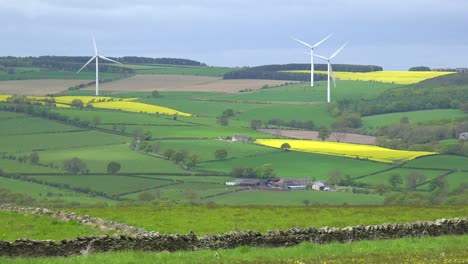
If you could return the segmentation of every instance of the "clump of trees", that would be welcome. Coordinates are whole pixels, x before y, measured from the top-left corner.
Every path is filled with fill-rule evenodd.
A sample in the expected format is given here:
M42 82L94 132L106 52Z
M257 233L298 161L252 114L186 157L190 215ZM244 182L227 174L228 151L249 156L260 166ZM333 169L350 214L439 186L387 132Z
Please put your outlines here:
M214 154L215 159L219 160L223 160L227 158L228 154L227 150L225 149L219 149L215 151Z
M170 148L165 150L163 154L168 160L172 160L175 164L181 164L185 166L189 169L195 167L200 162L201 158L200 156L194 153L191 154L189 151L185 150L181 150L177 151L173 149Z
M85 174L89 172L89 171L85 162L79 158L75 157L67 161L66 159L64 162L64 168L68 173L73 174Z
M222 112L222 114L218 117L217 118L217 122L222 126L228 126L229 124L229 118L233 117L235 114L234 110L232 109L227 109Z
M121 165L118 163L113 161L111 162L107 165L107 172L110 174L117 174L121 169Z
M429 67L425 66L417 66L409 68L409 71L431 71L431 69Z
M238 178L258 178L265 179L272 178L276 176L275 170L271 164L265 164L265 165L258 167L234 167L231 172L231 176Z

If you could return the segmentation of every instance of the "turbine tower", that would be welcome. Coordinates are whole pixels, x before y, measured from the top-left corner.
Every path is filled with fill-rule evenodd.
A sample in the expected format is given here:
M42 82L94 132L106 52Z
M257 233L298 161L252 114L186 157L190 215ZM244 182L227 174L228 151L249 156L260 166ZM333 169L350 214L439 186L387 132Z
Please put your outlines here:
M95 59L96 59L96 96L100 95L99 94L99 58L112 62L116 63L121 64L121 63L98 54L98 50L96 44L94 36L93 38L93 42L95 53L95 55L80 69L77 73L81 72L85 67Z
M311 87L315 86L314 85L314 56L313 54L314 48L318 47L318 46L334 34L331 34L329 35L320 41L315 44L316 45L311 45L307 43L293 37L290 37L294 40L304 45L310 49L311 63Z
M328 58L318 55L312 55L327 61L327 69L328 73L327 84L327 101L329 104L331 100L330 97L330 78L332 78L334 85L335 88L336 86L335 80L332 76L332 71L331 59L332 59L350 42L347 42L342 46L334 53Z

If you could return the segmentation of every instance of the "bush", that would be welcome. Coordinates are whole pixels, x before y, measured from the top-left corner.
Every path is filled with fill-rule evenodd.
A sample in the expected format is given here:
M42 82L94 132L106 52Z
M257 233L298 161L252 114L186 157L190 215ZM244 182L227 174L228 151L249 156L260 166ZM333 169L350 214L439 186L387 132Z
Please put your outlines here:
M110 174L116 174L120 171L121 167L121 165L119 163L115 162L111 161L113 162L110 162L107 166L107 172Z

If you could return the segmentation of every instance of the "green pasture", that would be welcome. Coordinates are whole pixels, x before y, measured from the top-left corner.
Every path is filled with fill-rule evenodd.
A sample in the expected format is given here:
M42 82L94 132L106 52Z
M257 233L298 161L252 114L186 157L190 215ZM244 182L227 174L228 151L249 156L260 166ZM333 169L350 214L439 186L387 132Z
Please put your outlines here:
M273 152L277 152L274 149L257 145L255 144L236 142L216 140L160 140L160 149L159 153L164 153L165 150L169 149L173 149L177 151L182 150L186 150L193 154L196 154L200 157L201 161L216 160L216 158L214 154L216 150L222 149L226 150L228 154L228 158L238 158L250 156L254 156L258 155Z
M383 205L384 197L379 195L361 194L357 194L345 192L333 192L302 190L298 191L249 191L232 193L207 199L221 205L273 205L278 206L303 205L307 203L315 205Z
M249 92L232 93L213 97L213 99L223 100L244 101L273 102L326 102L327 81L321 81L314 83L314 87L312 87L308 84L296 84L257 90ZM394 84L372 82L352 81L337 81L337 87L331 87L331 97L334 100L349 99L361 99L375 97L383 91L398 86Z
M25 114L12 112L0 111L0 121L4 121L3 119L19 118L23 118L27 116Z
M46 70L44 71L20 71L16 73L12 74L0 74L0 81L17 80L28 80L51 79L56 79L79 80L95 80L95 71L85 72L80 72L78 75L76 72L64 71L60 71ZM116 79L122 75L118 73L112 73L100 72L100 79Z
M43 151L39 153L42 162L47 163L51 163L56 166L63 167L63 161L77 157L83 160L86 164L91 173L103 173L107 171L107 165L112 161L119 163L122 166L120 172L135 172L144 173L155 172L178 173L187 173L177 165L170 161L144 154L131 150L127 144L115 144L117 145L97 146L90 146L79 148L73 148Z
M456 109L436 109L434 110L426 110L406 112L385 114L378 115L368 116L362 118L362 130L367 131L373 131L380 127L387 125L394 124L399 124L402 117L408 117L410 124L415 124L419 122L424 122L434 120L440 120L444 119L452 120L458 117L467 115L460 110Z
M459 156L451 155L438 155L434 156L430 156L418 158L414 160L408 162L404 164L404 167L421 168L432 168L450 170L468 170L468 157Z
M85 194L58 188L36 183L12 179L0 177L0 188L4 188L9 190L15 193L23 194L39 200L44 199L52 200L57 199L63 200L69 202L79 202L83 204L92 204L106 202L104 203L112 204L116 202L105 198L99 197L93 197L85 195Z
M63 184L67 184L72 187L88 188L88 189L105 193L111 195L115 195L117 196L124 193L132 192L142 190L148 188L153 188L168 184L170 182L162 180L147 178L124 176L102 175L79 175L75 176L68 175L64 176L30 176L33 178L45 181Z
M422 175L426 177L425 181L429 181L433 179L446 173L446 171L434 170L408 169L400 168L395 169L376 174L357 179L358 182L362 182L371 185L380 184L384 184L389 185L390 183L389 181L392 176L395 175L401 176L403 183L399 186L405 186L405 177L413 173L418 173L416 174Z
M0 169L4 171L2 172L9 173L50 173L63 172L60 170L55 168L51 168L43 166L36 165L28 163L24 163L14 160L0 159ZM25 155L29 155L31 153L25 153ZM43 162L40 159L39 162Z
M0 132L0 136L28 134L51 133L82 130L78 128L51 121L45 119L33 117L25 117L23 118L0 119L0 124L1 128Z
M206 76L211 76L222 77L225 73L230 72L234 70L233 68L221 67L164 67L166 68L160 67L153 67L155 68L136 69L136 74L160 74L179 75L183 75Z
M42 216L21 214L13 212L0 211L0 240L11 241L23 238L41 240L54 240L59 241L65 239L74 239L79 236L110 234L116 233L114 231L104 231L97 228L79 224L76 222L66 222L58 220L48 216ZM0 259L1 264L5 262Z
M66 149L72 153L73 148L89 146L91 147L114 144L119 144L130 141L130 139L125 137L93 131L83 131L81 132L71 132L48 134L20 135L9 135L0 137L0 141L1 151L12 153L30 152L36 150L41 155L40 151L47 150L62 149Z
M392 240L362 241L350 243L334 243L321 245L305 243L291 247L267 248L261 248L242 246L235 249L213 250L205 250L169 253L145 252L130 251L106 253L95 253L85 256L34 258L12 258L0 257L1 262L7 264L37 263L56 264L87 263L200 263L263 263L274 264L281 263L285 264L298 263L395 263L463 263L468 257L465 246L468 242L468 236L443 236L439 237L405 238Z
M449 174L447 179L449 188L451 190L453 190L460 186L462 184L468 185L468 172L454 172L456 173Z
M331 172L338 170L342 177L349 175L353 178L361 176L387 169L391 167L391 165L369 161L325 155L297 152L284 152L280 150L276 150L276 152L261 154L242 158L238 158L221 161L200 163L199 168L214 171L230 172L233 167L259 167L269 163L273 166L277 176L289 178L298 178L303 177L320 180L327 180Z
M195 183L201 183L218 184L225 185L225 182L232 180L234 178L227 176L207 176L205 175L193 176L165 175L142 175L145 177L149 177L157 179L165 180L174 182Z
M236 229L264 232L271 230L284 230L294 227L322 227L326 226L337 227L342 227L360 225L369 225L387 223L402 223L420 220L433 220L441 218L466 217L468 206L427 206L423 207L397 206L319 206L189 206L127 207L87 208L74 208L70 210L82 215L86 214L97 217L164 233L186 233L193 231L198 235L229 232ZM326 192L303 191L310 196L304 199L312 198L315 192L320 195ZM281 196L275 196L279 192L274 192L268 199L281 200ZM249 195L245 191L238 195Z
M93 109L85 109L81 110L75 109L61 109L57 108L52 110L53 111L67 116L71 119L76 117L80 119L80 120L93 121L96 117L100 119L100 123L123 124L162 125L184 125L170 117L153 114L139 113L134 113L111 110Z

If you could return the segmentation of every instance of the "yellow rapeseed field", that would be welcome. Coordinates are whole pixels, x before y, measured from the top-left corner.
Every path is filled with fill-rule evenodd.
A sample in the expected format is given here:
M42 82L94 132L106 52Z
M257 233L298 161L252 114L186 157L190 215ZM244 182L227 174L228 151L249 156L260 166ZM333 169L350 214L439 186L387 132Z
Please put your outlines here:
M111 102L107 102L93 103L93 107L98 108L111 109L115 109L132 112L156 113L162 114L173 115L187 116L191 116L191 114L186 113L178 111L174 109L169 108L160 106L141 103L137 102L125 101L115 101Z
M334 142L304 140L282 139L257 139L255 143L262 145L278 148L280 148L283 143L287 143L291 146L291 150L305 152L354 158L365 159L382 162L391 163L395 161L407 161L421 156L437 154L438 153L432 152L410 151L396 150L384 148L376 146L355 144Z
M133 112L156 113L170 115L192 116L190 114L186 113L169 108L160 106L136 102L132 102L138 98L125 98L125 99L109 97L83 96L59 96L53 98L56 103L56 107L69 108L73 100L78 99L82 101L84 105L91 104L94 108L111 109ZM52 97L35 96L26 96L37 103L43 103L43 101L47 99L51 99ZM0 95L0 101L6 101L7 98L11 97L11 95Z
M369 81L373 81L389 83L404 84L410 84L417 83L424 80L445 75L455 73L453 72L445 72L423 71L376 71L374 72L357 73L351 72L333 72L333 76L341 80L350 80ZM310 70L297 70L295 71L284 71L287 72L302 73L306 73L310 74ZM315 73L326 74L328 73L325 71L315 71Z

